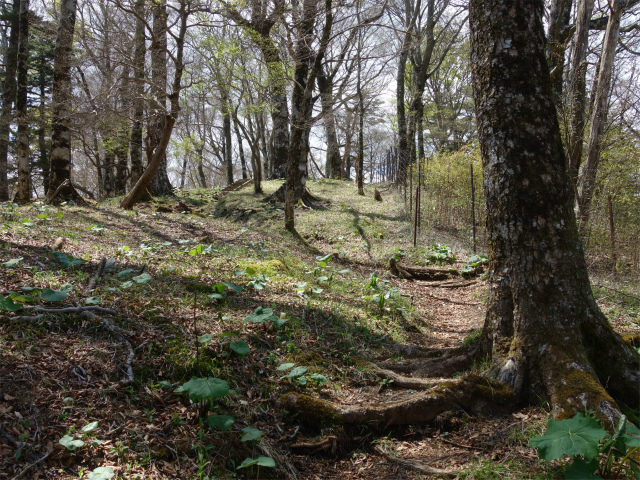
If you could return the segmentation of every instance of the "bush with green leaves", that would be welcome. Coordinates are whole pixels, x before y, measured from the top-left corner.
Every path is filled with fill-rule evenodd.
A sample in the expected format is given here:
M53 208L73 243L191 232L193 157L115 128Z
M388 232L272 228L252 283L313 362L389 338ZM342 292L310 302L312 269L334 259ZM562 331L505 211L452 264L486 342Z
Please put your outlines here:
M272 323L278 328L282 327L289 320L283 315L279 316L275 315L272 309L259 306L255 310L253 314L248 315L244 320L244 322L257 323Z
M42 289L37 287L20 287L21 293L13 291L6 291L9 295L6 297L0 296L0 310L5 310L15 312L23 308L22 303L33 303L37 301L54 302L59 302L65 300L73 289L73 285L67 283L58 290L47 288Z
M542 436L533 438L529 441L530 446L537 449L540 457L548 462L568 457L573 460L564 467L565 478L571 480L602 479L610 479L627 478L627 474L633 478L640 479L640 464L633 456L640 448L640 429L628 422L626 417L622 416L613 434L609 435L595 418L578 413L573 418L557 421L552 419L548 421L546 433Z

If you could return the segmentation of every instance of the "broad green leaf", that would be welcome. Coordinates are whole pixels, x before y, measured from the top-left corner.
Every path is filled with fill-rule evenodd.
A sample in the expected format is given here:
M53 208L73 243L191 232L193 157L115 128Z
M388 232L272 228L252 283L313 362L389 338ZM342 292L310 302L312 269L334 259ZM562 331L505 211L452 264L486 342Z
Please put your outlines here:
M255 268L251 267L246 267L244 270L245 274L249 275L253 275L257 272Z
M314 373L310 375L310 378L314 381L320 384L323 384L328 383L328 379L323 375L316 373Z
M96 296L94 296L85 299L85 304L88 305L97 305L101 302L101 298Z
M320 283L325 282L329 280L329 277L325 276L319 276L321 277L317 277L316 280L317 281Z
M580 480L601 479L602 477L594 473L599 469L599 463L597 459L586 460L579 458L575 458L571 464L566 466L565 473L565 480Z
M6 262L2 263L2 266L9 268L14 266L18 264L19 262L23 260L23 257L21 257L17 258L11 259Z
M251 427L247 427L242 429L242 432L244 432L244 434L241 438L240 442L245 442L254 440L262 436L262 431L258 429Z
M192 401L200 401L208 399L215 399L222 398L229 393L229 385L226 381L211 377L205 378L191 377L193 378L177 389L176 392L187 392Z
M208 417L208 422L210 426L216 428L220 430L228 430L231 428L235 421L234 417L226 415L214 415Z
M63 266L64 268L73 267L80 265L85 261L67 254L53 250L52 254Z
M190 250L188 253L191 256L195 256L198 254L202 253L203 246L201 245L203 244L198 244L198 246Z
M318 262L327 262L331 261L332 257L333 254L327 254L329 255L315 257Z
M350 269L343 269L341 270L340 270L336 273L342 274L346 274L350 273Z
M47 288L41 292L40 297L42 300L50 302L56 302L61 301L67 298L68 292L64 291L54 290Z
M529 443L532 448L537 448L541 458L548 461L561 458L565 455L572 457L582 454L586 459L594 458L598 453L598 443L606 436L606 432L602 429L597 420L591 417L585 417L578 412L574 418L558 421L551 419L548 423L545 435L530 439Z
M299 366L292 369L286 377L289 378L296 378L300 377L306 373L308 371L307 367L301 366Z
M133 277L132 276L132 280L139 284L143 285L149 283L152 279L151 275L150 275L146 273L141 273L143 274Z
M625 445L629 447L634 448L640 447L640 429L632 424L627 424L626 430L626 434L624 438Z
M277 371L285 371L290 369L294 367L295 365L295 363L283 363L285 364L281 364L277 369Z
M216 284L211 287L214 291L220 293L224 293L227 289L228 288L223 282Z
M259 323L263 323L268 321L273 314L273 310L269 308L265 308L261 306L258 306L252 315L247 316L244 320L246 322Z
M173 385L169 382L165 380L161 381L157 384L162 388L171 388L172 386Z
M276 466L275 462L271 457L260 456L256 458L246 458L237 469L244 468L255 465L266 467L274 467Z
M98 467L88 474L87 478L90 480L109 480L115 476L115 472L111 468L107 467Z
M221 282L225 285L234 292L239 293L244 289L242 287L234 284L230 282Z
M211 300L223 300L225 296L218 293L215 293L207 295Z
M131 287L132 285L133 287L133 282L131 281L127 281L120 284L121 288L126 289Z
M300 377L292 379L292 382L295 384L303 386L307 384L307 378L304 376L300 376Z
M125 277L131 274L132 272L133 274L135 270L131 268L130 268L123 270L117 274L120 277Z
M229 343L231 350L232 350L242 356L246 355L250 352L250 348L248 344L241 340L234 342Z
M65 435L60 439L58 443L62 445L69 450L73 451L77 448L84 446L84 442L80 440L75 440L72 436L68 435Z
M93 431L98 428L98 421L94 421L84 426L81 430L84 433L88 433Z
M200 343L205 344L209 342L215 338L216 337L212 334L203 334L198 340Z
M282 318L274 317L273 321L275 326L278 328L280 328L288 322L289 320L285 318Z
M26 293L31 293L35 294L40 292L41 290L40 288L36 287L28 287L24 286L19 288Z
M11 297L4 297L0 296L0 309L3 309L8 311L15 312L21 309L22 307L21 305L14 303Z

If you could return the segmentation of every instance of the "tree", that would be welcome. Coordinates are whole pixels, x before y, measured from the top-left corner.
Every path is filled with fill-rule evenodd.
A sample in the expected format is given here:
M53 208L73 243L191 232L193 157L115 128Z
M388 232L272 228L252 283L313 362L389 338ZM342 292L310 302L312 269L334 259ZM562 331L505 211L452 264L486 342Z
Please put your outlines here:
M164 27L154 24L154 34L156 34L156 26L160 31L157 35L169 33L175 42L175 52L171 56L174 66L173 80L171 86L171 92L167 95L158 89L158 85L154 85L157 95L163 98L165 94L169 100L169 108L164 110L162 122L157 122L155 127L163 126L159 135L159 139L150 156L150 160L143 174L130 191L120 202L120 208L131 209L147 190L155 174L162 165L166 165L166 151L176 121L180 110L179 98L182 87L181 81L184 69L184 48L189 16L192 12L190 3L186 0L181 0L177 5L172 7L177 15L178 32L170 32L166 27L166 16L163 21ZM164 67L166 73L166 63Z
M20 0L13 0L12 10L7 15L10 19L10 33L8 47L5 52L4 60L5 70L4 79L2 87L2 107L0 111L0 201L4 201L9 200L8 179L8 155L10 126L12 119L12 109L15 99L16 77L18 44L19 24L19 16Z
M50 162L50 173L49 188L46 194L46 204L57 203L67 201L84 202L71 183L71 134L70 130L71 102L72 97L70 68L71 64L73 37L75 25L77 0L63 0L60 9L60 18L54 53L54 69L52 99L52 132Z
M483 166L491 267L490 290L482 339L484 352L492 354L492 376L513 388L518 399L531 402L539 398L549 398L557 417L590 408L615 427L622 406L637 408L640 397L639 354L615 333L594 301L580 242L569 187L565 158L555 111L548 67L544 54L545 38L541 20L543 7L540 0L518 0L507 3L495 0L472 0L470 15L474 95Z
M484 329L475 352L465 347L449 350L397 347L398 354L415 359L411 362L385 362L384 368L369 365L380 377L393 379L395 386L427 390L406 400L371 406L340 405L291 393L281 397L282 405L314 418L329 418L347 423L379 422L384 425L417 423L431 419L454 404L472 411L494 410L511 405L549 400L555 417L567 417L590 408L610 429L615 428L622 409L637 409L640 405L640 355L612 329L593 298L573 212L565 160L545 53L545 37L542 21L543 5L540 0L471 0L470 9L472 76L483 168L490 254L490 290ZM473 356L491 356L490 379L470 374L435 386L419 376L436 377L464 370Z
M18 52L16 113L18 126L17 137L18 179L17 190L13 201L19 204L25 204L29 202L31 197L31 175L27 102L28 93L29 27L29 0L21 0L19 15L19 31Z

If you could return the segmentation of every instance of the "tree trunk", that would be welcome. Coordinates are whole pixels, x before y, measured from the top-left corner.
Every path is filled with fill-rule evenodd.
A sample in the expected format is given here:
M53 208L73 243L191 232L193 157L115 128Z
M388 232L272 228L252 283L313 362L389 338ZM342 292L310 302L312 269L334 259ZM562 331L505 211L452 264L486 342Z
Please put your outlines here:
M568 26L571 18L572 0L552 0L549 12L549 23L547 33L547 60L550 68L554 98L556 101L562 96L563 80L563 74L565 63L565 57Z
M16 94L16 77L19 30L19 20L20 0L13 0L13 6L11 11L9 43L4 57L5 73L2 92L2 108L0 112L0 202L9 200L8 179L8 154L10 127L12 119L12 109Z
M583 142L585 123L586 85L587 57L589 30L589 24L594 5L594 0L583 0L578 2L578 9L576 21L576 29L571 64L571 69L568 88L568 94L570 102L569 113L569 133L567 141L568 149L568 166L570 185L570 194L573 200L577 195L577 185L579 169L582 162Z
M221 96L223 124L223 134L225 147L224 152L224 159L227 185L230 185L234 183L233 171L232 152L231 125L231 116L232 106L231 106L228 92L222 83L219 80L219 88Z
M586 159L580 181L580 194L578 200L578 216L581 227L585 227L588 223L597 173L601 152L605 126L608 114L609 93L617 45L619 37L621 17L623 10L620 0L614 0L612 4L601 55L596 91L594 97L594 106L591 117L589 136Z
M411 33L407 30L398 61L396 96L396 111L398 131L397 153L399 160L397 181L401 183L405 182L407 171L408 152L409 150L405 102L406 65L409 53L409 45L411 37Z
M49 162L46 138L46 131L47 122L45 113L46 103L46 91L45 76L43 71L39 71L40 102L39 107L38 144L39 156L38 165L41 169L43 181L43 190L46 195L49 185Z
M50 167L50 180L45 203L61 203L67 201L83 202L82 198L73 187L71 183L71 134L70 130L71 116L72 91L70 69L72 54L73 37L75 26L77 0L62 0L60 8L60 20L54 52L54 66L52 96L52 129Z
M27 106L28 84L29 28L29 0L21 0L20 5L17 80L16 114L18 126L17 135L18 183L14 203L25 204L30 201L32 184L31 179L29 138L29 130Z
M329 178L340 179L342 176L342 159L340 153L338 140L336 131L335 120L333 90L333 81L326 76L325 72L321 70L317 78L317 84L320 95L322 110L322 114L325 130L327 146L326 162L328 171Z
M130 141L130 155L131 169L130 182L133 186L137 182L143 173L142 158L143 134L144 101L145 63L146 48L145 37L145 11L144 6L145 0L136 0L135 8L137 16L136 21L136 27L134 41L135 46L134 57L134 79L133 86L131 90L133 105L133 118Z
M167 15L166 0L162 0L154 4L153 11L153 36L150 49L151 54L152 86L154 118L152 132L152 149L157 150L162 141L167 126L166 122L167 114L166 96L167 84ZM152 195L162 195L169 196L173 195L173 189L168 177L167 168L166 147L163 156L149 186L149 190Z
M120 203L120 207L126 209L131 209L147 190L156 172L162 165L164 160L166 166L166 150L178 115L180 110L179 97L181 89L181 81L184 68L183 58L185 38L189 13L186 2L181 1L178 8L176 9L179 16L179 25L178 32L175 38L175 66L171 91L169 96L170 104L170 109L165 115L163 123L164 127L160 140L153 151L148 165L145 171L138 181L131 190Z
M237 141L240 160L241 161L242 177L243 179L247 179L248 177L246 162L243 145L243 139L240 132L238 125L237 110L237 106L233 114L234 130L236 137Z
M545 37L542 23L543 3L538 0L472 0L470 5L471 53L474 95L483 165L490 259L490 290L481 346L492 358L492 376L512 388L520 402L539 402L541 398L550 401L555 417L571 416L576 412L591 408L610 427L615 427L622 407L638 408L640 396L640 355L615 332L597 306L592 294L571 202L566 166L545 54Z
M361 80L362 66L362 28L359 28L358 35L357 60L357 79L356 92L358 99L358 122L359 126L358 133L358 157L357 176L356 180L357 186L357 194L363 196L365 195L364 190L364 96L362 90ZM359 2L357 15L358 19L358 25L360 22L360 4Z

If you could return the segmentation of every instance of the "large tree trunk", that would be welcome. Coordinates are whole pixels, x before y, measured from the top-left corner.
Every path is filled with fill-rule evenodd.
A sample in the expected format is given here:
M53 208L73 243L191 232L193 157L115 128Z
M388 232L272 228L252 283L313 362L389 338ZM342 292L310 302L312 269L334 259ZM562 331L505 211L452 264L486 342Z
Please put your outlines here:
M54 66L52 96L52 128L49 187L46 197L46 203L61 203L67 201L83 202L82 198L76 191L71 183L71 134L70 130L72 94L70 67L72 55L72 48L75 25L77 0L63 0L60 9L60 18L54 54Z
M10 127L12 119L12 109L16 93L16 77L19 30L19 18L20 0L13 0L13 6L11 11L9 43L4 58L5 72L2 93L2 108L0 112L0 202L9 200L8 179L8 155Z
M221 96L223 122L224 152L224 158L226 178L227 185L230 185L234 183L233 171L232 152L231 118L232 106L230 102L229 94L222 82L219 79L219 89Z
M539 402L541 398L550 400L555 417L564 417L590 408L611 427L615 426L622 404L637 409L640 399L640 355L615 333L597 306L592 294L571 202L565 159L545 55L545 37L542 23L543 3L539 0L472 0L470 7L474 96L483 164L491 268L490 289L482 345L492 359L492 376L511 387L521 402Z
M567 140L568 152L568 166L570 186L570 194L573 200L577 195L577 183L580 166L582 162L583 142L585 123L587 54L589 31L589 24L594 4L594 0L580 0L578 4L576 23L576 30L571 63L571 69L569 78L568 95L570 103L569 110L569 132Z
M580 181L580 192L578 200L578 216L581 227L586 226L589 219L597 172L601 154L602 144L609 106L609 93L614 65L613 66L620 30L620 25L623 8L620 0L614 0L612 5L602 50L596 90L594 97L594 106L591 117L589 136L586 159Z
M150 49L151 55L152 81L152 92L154 99L152 107L154 111L154 117L152 131L152 149L157 150L162 141L167 125L166 121L167 115L166 97L167 81L167 15L166 0L162 0L153 5L153 36ZM149 187L151 195L173 195L173 187L168 179L166 149Z
M145 59L146 51L144 18L145 18L144 0L136 0L135 10L137 15L136 22L136 27L134 39L135 48L134 57L134 82L131 90L133 105L133 119L131 131L130 146L130 154L131 170L130 181L133 186L138 181L143 172L142 161L144 103Z
M25 204L30 201L32 184L31 179L28 114L27 109L28 80L29 30L29 0L21 0L20 5L17 80L16 114L18 126L17 135L18 181L17 190L13 201L19 204Z
M184 69L183 57L184 53L184 45L188 19L190 12L186 2L180 2L177 11L179 18L178 22L179 26L177 35L175 37L175 66L170 96L168 96L170 101L170 110L164 115L163 126L164 126L160 140L153 151L148 165L141 177L131 190L123 199L120 203L120 207L126 209L131 209L147 190L158 169L162 166L164 160L166 166L166 150L177 118L180 110L179 95L182 87L181 82Z

